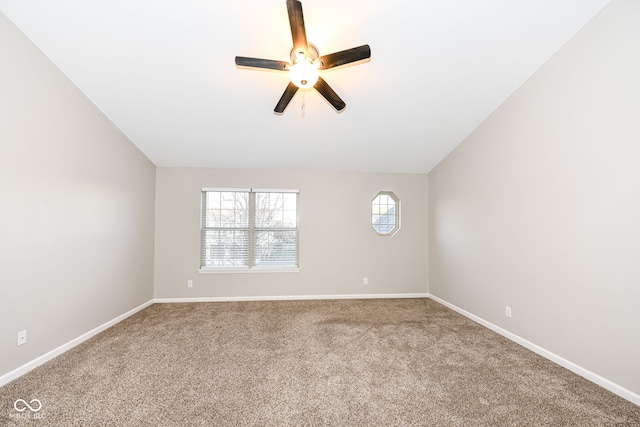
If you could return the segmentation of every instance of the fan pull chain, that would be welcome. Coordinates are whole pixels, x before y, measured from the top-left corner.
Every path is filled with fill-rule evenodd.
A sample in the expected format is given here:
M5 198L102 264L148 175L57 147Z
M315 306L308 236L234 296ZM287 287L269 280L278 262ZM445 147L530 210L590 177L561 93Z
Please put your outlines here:
M302 92L302 103L301 114L301 118L304 118L305 114L305 92Z

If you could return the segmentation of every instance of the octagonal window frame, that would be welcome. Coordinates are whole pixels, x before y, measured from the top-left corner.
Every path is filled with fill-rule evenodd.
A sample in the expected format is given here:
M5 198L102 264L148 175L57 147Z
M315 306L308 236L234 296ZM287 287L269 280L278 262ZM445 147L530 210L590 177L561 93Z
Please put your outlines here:
M400 199L391 191L380 191L371 201L371 228L380 236L393 236L400 230ZM393 215L394 221L393 226L390 228L389 215ZM385 206L389 206L393 206L381 212ZM384 200L376 202L380 198L384 198ZM393 208L393 212L388 212Z

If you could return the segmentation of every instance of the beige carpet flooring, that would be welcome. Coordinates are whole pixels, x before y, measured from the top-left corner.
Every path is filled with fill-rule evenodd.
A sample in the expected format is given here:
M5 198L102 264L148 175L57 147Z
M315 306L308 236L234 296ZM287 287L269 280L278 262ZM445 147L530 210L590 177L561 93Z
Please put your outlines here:
M455 426L640 426L640 407L635 405L428 299L292 301L155 304L0 389L0 426L10 426ZM43 408L36 413L27 409L19 416L13 405L17 399L39 399Z

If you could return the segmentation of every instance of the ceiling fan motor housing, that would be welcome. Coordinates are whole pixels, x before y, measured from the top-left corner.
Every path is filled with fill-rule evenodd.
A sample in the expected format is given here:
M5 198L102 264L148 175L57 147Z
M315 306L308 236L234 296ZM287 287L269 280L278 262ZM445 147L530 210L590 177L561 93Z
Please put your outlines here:
M319 56L319 52L316 46L312 43L308 41L308 48L306 54L307 59L314 63L318 60ZM291 63L294 64L297 62L300 54L304 55L304 52L296 52L294 46L290 52Z

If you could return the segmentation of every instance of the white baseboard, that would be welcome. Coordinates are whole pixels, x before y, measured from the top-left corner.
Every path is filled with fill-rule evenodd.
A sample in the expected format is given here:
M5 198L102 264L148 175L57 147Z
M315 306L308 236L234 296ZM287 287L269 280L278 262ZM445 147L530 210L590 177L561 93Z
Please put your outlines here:
M33 360L1 376L0 377L0 387L25 374L35 368L41 365L87 340L132 315L152 304L153 300L147 302L109 321L64 344Z
M640 395L622 387L562 357L508 331L450 303L430 294L429 293L428 297L491 330L513 341L551 361L569 370L635 404L640 406Z
M154 299L154 303L177 303L200 302L228 302L251 301L267 301L290 300L326 300L349 299L389 299L412 298L428 298L428 293L404 293L400 294L349 294L327 295L299 295L277 296L263 296L229 297L206 297L184 298L158 298Z

